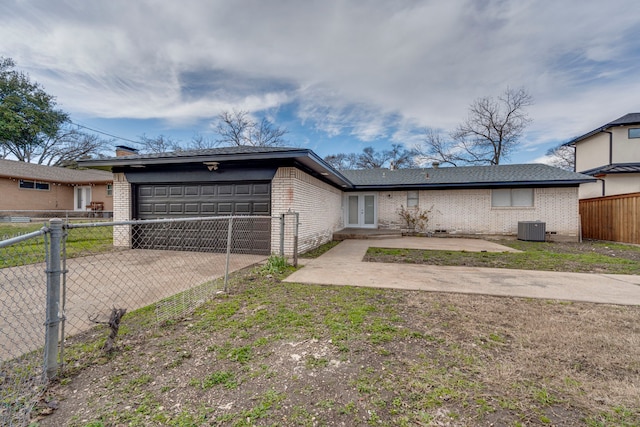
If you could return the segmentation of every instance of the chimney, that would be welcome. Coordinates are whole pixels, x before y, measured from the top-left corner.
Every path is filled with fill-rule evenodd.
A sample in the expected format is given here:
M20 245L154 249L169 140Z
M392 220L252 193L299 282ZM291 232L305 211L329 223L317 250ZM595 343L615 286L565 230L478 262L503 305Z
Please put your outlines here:
M435 170L436 169L440 166L440 162L435 161L433 163L432 161L432 166Z
M138 154L138 150L127 146L119 145L120 146L116 146L116 157L128 156L132 155L136 155Z

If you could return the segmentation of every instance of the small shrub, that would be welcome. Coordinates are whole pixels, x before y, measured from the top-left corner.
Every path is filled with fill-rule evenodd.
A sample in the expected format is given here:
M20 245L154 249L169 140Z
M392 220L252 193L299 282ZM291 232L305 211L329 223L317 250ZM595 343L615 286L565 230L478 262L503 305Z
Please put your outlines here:
M407 228L411 231L419 232L426 231L428 224L430 215L433 209L433 206L427 210L421 209L417 207L415 208L406 208L401 204L399 214L402 219L406 224Z
M288 264L286 257L275 255L271 255L267 260L266 264L263 266L262 271L268 274L280 274L284 272L287 268Z

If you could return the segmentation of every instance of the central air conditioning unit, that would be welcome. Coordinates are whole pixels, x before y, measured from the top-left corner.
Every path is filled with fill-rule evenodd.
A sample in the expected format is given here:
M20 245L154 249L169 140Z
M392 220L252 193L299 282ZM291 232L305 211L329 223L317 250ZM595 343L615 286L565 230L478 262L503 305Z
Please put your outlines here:
M518 240L529 241L538 241L545 242L546 227L546 223L538 221L523 221L518 223L518 232L517 236Z

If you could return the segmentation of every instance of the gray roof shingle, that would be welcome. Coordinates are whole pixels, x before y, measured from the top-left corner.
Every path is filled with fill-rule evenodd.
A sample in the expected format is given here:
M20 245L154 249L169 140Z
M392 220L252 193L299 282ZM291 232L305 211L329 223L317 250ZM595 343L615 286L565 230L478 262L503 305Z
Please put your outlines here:
M109 172L98 170L80 170L48 166L18 161L4 159L0 159L0 176L9 178L34 180L46 182L66 183L73 184L103 183L113 181L113 175Z
M609 123L608 122L608 126L624 125L627 125L640 124L640 113L629 113L617 119Z
M580 172L587 175L607 174L622 173L640 173L640 163L621 163L619 164L606 165L599 167Z
M456 167L445 167L434 169L402 169L398 170L378 169L356 170L335 170L309 149L286 147L262 147L243 146L196 150L189 150L165 153L123 156L104 159L84 161L79 164L88 166L133 167L140 165L153 165L157 166L187 162L218 161L251 162L257 160L285 161L293 159L316 173L321 179L328 180L336 186L349 189L362 189L402 187L455 188L487 187L517 183L521 185L577 185L582 182L589 182L594 179L588 176L540 164Z
M395 170L379 169L357 170L345 170L340 172L357 187L394 187L409 186L432 187L456 187L491 186L508 184L535 185L542 185L587 182L594 180L589 176L541 164L520 164L516 165L479 166L457 167L446 167L422 169L401 169Z

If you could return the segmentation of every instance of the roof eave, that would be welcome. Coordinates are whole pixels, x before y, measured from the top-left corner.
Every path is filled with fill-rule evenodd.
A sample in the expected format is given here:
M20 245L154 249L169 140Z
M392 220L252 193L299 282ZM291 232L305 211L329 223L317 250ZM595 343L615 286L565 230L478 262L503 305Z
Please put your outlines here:
M9 175L5 174L0 174L0 178L9 179L17 179L28 180L60 184L67 184L71 185L76 184L107 184L113 182L113 179L103 178L105 179L77 180L65 180L46 177L37 177L30 175L19 175L13 174Z
M140 158L136 156L125 156L106 159L79 161L79 165L85 167L141 167L155 165L165 165L179 163L212 162L246 161L253 160L294 160L318 173L321 178L341 188L350 188L354 185L345 177L310 150L306 149L297 150L279 151L259 153L211 154L149 158Z
M566 143L562 144L564 146L575 146L575 144L579 142L592 136L602 132L609 128L609 125L606 125L594 130L593 130L574 139Z
M561 145L568 146L572 146L579 142L588 138L594 135L605 131L608 129L616 127L640 125L640 121L634 121L626 123L609 123L591 131L576 138L566 143Z

